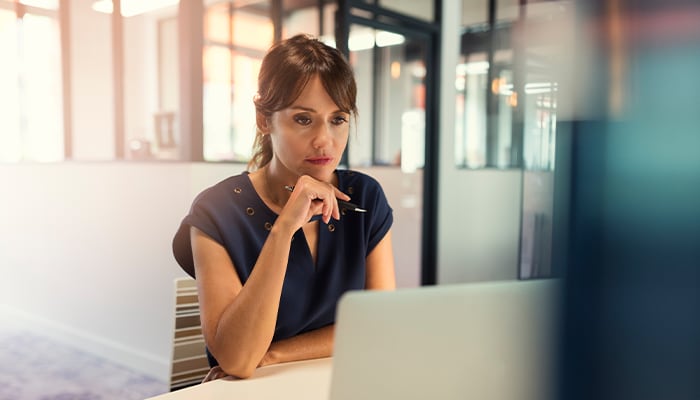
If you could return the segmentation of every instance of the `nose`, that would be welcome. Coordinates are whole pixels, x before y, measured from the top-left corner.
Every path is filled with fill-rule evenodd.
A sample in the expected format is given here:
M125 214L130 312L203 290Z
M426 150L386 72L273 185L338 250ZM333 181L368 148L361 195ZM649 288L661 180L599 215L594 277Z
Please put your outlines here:
M314 134L312 141L312 146L317 149L323 148L325 146L332 140L332 135L331 128L330 124L323 123L319 125Z

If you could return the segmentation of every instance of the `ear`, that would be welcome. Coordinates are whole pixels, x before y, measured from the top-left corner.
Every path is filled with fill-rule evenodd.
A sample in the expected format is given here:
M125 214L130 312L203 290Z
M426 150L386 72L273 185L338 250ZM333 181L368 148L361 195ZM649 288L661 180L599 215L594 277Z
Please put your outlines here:
M259 130L264 134L269 134L270 132L270 125L269 118L259 112L256 112L256 124Z

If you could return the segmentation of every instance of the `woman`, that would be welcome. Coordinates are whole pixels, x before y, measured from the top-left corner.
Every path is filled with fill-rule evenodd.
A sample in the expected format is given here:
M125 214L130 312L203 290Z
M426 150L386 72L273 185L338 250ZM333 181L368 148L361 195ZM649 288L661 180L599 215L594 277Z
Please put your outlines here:
M203 333L209 351L224 372L240 378L249 377L257 367L269 364L331 356L333 344L333 327L337 302L344 291L356 289L394 289L395 281L391 237L392 211L379 184L369 176L356 172L336 169L348 141L350 119L356 115L356 86L352 70L339 51L305 35L297 35L272 47L263 60L258 80L258 95L254 98L257 128L254 153L247 172L226 179L201 193L180 226L173 243L176 259L183 268L197 279ZM338 200L348 201L366 209L364 213L341 208Z

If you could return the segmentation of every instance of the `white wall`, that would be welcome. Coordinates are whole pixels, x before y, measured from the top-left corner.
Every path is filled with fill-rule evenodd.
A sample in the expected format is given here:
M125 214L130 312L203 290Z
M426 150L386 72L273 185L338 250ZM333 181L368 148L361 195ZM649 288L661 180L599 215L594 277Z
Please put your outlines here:
M506 171L494 170L477 170L473 171L444 171L440 178L450 183L440 188L439 245L438 283L447 283L518 279L518 262L520 226L520 200L521 172L513 170Z
M227 165L112 163L62 163L43 164L1 165L0 170L4 189L0 204L0 220L4 221L0 235L0 262L3 270L0 288L2 303L28 316L57 336L83 348L164 379L168 374L172 332L173 278L183 275L173 260L170 242L177 226L198 191L224 176L238 171L236 166Z

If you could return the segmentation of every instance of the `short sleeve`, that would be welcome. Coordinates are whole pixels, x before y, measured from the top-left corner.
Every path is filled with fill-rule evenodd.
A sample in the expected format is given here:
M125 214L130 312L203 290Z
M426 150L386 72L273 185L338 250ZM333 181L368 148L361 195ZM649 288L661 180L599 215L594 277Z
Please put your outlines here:
M217 242L223 244L222 235L216 224L217 216L217 207L215 207L218 197L214 188L209 188L195 198L189 212L182 221L173 239L172 245L174 257L183 270L188 274L194 278L195 274L194 264L190 236L190 227L195 227L203 232Z
M365 176L368 191L374 199L372 209L372 217L370 221L368 239L367 256L376 246L386 235L390 229L393 223L393 211L388 202L381 185L373 178Z

